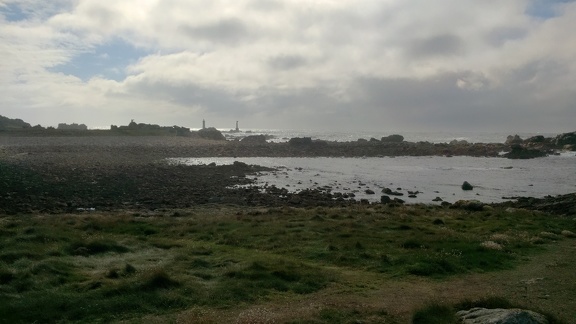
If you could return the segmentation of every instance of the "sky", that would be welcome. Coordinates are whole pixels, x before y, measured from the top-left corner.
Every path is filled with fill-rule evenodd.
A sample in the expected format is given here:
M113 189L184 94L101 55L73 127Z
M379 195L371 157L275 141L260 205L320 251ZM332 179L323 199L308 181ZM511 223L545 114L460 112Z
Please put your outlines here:
M234 128L237 120L241 129L291 129L407 131L455 131L564 133L576 129L576 0L210 0L113 0L0 0L0 115L21 119L33 125L55 126L59 123L84 123L90 128L126 125L132 120L142 123L199 128L202 123L222 129Z

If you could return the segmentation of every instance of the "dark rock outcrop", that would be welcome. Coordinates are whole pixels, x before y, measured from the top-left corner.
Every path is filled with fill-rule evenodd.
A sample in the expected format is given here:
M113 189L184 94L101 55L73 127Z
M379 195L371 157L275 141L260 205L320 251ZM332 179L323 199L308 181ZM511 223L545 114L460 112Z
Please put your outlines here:
M542 211L558 215L576 216L576 193L557 196L547 196L543 198L525 197L515 197L516 201L509 201L496 205L499 206L517 208Z
M547 156L548 154L547 152L539 149L535 149L527 148L521 146L517 144L516 144L512 146L512 150L509 152L503 155L505 157L511 159L528 159Z
M201 138L213 140L225 140L224 136L220 131L213 127L208 127L210 128L199 129L198 133Z
M382 137L381 140L381 142L390 143L400 143L404 141L404 137L402 135L394 134L386 137Z
M576 132L572 132L570 133L565 133L557 136L554 141L556 145L561 147L567 145L576 145Z
M288 143L291 145L298 146L303 146L312 144L312 140L311 137L304 137L300 138L298 137L294 137L296 138L291 138Z
M249 144L265 144L267 143L266 139L267 139L265 135L249 135L241 140L242 143Z
M529 138L524 141L526 143L544 143L546 142L546 138L545 137L541 135L537 135Z

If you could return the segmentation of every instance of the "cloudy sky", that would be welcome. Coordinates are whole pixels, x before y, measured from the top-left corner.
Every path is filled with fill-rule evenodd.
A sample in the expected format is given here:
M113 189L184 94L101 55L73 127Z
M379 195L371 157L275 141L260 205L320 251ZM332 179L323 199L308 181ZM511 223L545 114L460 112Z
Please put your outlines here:
M241 128L322 129L344 130L355 129L404 131L481 131L561 133L576 130L576 3L570 0L168 0L0 0L0 115L46 126L75 122L94 127L126 124L131 121L198 128L204 118L209 126L230 129L239 119Z

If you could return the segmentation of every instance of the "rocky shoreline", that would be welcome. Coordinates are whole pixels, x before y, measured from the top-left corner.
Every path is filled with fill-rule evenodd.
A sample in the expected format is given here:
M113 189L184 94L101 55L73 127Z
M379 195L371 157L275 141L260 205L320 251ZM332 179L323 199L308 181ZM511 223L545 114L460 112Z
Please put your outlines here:
M185 208L202 204L228 204L242 206L318 206L364 204L368 202L332 193L328 190L319 189L290 193L285 188L269 187L264 189L253 186L255 173L265 168L238 163L226 166L197 166L169 165L165 159L170 157L261 156L352 156L447 155L498 156L498 152L506 148L506 144L478 144L466 145L450 144L370 142L359 143L328 143L324 142L247 144L241 142L215 141L177 137L0 137L0 214L80 212L94 210L148 210ZM548 197L543 199L523 198L504 203L508 207L540 210L560 214L575 215L576 195L566 195L561 197ZM401 204L401 200L391 200L388 204ZM455 205L460 208L469 208L467 204Z
M286 142L279 143L267 141L267 137L263 135L252 135L232 141L225 140L221 133L215 130L211 132L199 132L194 136L126 136L117 135L95 136L75 136L71 134L64 136L13 136L9 132L0 133L0 148L13 154L33 152L44 153L90 153L94 150L121 156L132 155L136 152L141 156L148 158L168 157L344 157L445 156L500 157L515 159L527 159L556 154L561 151L576 151L576 132L563 134L554 138L534 137L523 140L517 136L509 136L505 143L471 143L455 140L448 143L406 142L401 135L391 135L380 140L374 139L349 142L335 142L305 138L293 138Z

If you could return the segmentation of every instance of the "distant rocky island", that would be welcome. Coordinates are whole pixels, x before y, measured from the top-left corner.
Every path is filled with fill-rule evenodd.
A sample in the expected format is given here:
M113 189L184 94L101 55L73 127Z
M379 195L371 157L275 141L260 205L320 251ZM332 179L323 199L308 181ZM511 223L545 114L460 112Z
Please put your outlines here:
M247 131L245 136L227 140L222 132L213 127L206 127L204 120L200 130L194 131L189 128L178 126L162 126L154 124L136 123L133 119L128 125L112 126L107 130L89 130L85 124L59 124L57 128L52 127L32 126L20 119L11 119L0 115L0 136L152 136L196 138L217 141L223 144L212 156L262 156L295 157L384 156L463 156L486 157L503 157L513 159L527 159L556 154L561 151L576 151L576 132L565 133L554 137L535 136L524 139L517 135L511 135L502 143L471 143L461 140L454 140L448 143L407 142L402 135L394 134L377 139L373 138L347 142L336 142L321 140L314 140L309 137L294 137L283 143L271 143L268 135L254 135ZM236 123L236 129L229 132L240 132Z

